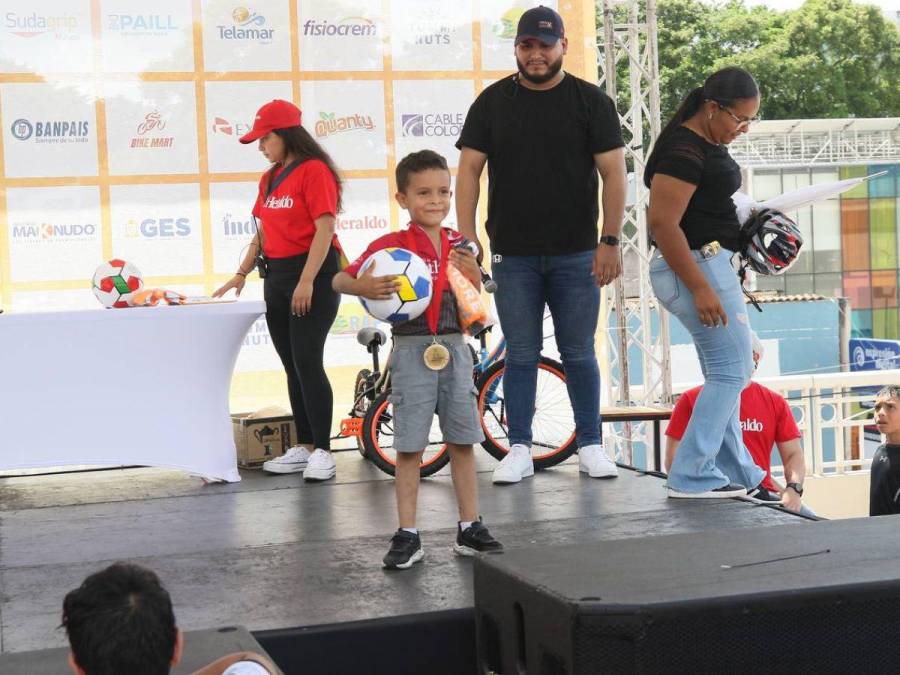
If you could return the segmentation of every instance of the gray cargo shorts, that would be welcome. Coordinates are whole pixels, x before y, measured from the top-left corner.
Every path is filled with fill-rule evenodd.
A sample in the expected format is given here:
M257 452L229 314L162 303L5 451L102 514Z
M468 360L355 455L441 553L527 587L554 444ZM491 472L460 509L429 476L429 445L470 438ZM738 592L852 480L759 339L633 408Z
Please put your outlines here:
M480 443L484 438L477 406L477 391L473 383L473 361L470 349L461 334L437 335L437 341L449 348L451 355L449 366L439 371L432 371L424 363L423 356L425 349L436 339L432 336L394 336L390 359L391 375L391 393L388 400L393 404L394 448L396 452L420 452L428 445L435 413L438 413L442 442L464 445ZM431 437L432 443L438 440L436 434Z

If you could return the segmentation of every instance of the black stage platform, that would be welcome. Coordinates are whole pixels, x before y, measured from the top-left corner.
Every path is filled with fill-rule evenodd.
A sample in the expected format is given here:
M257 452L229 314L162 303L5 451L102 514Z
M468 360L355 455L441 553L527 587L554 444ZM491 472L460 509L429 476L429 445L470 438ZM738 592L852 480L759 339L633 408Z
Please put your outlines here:
M900 557L899 516L818 522L807 527L783 526L708 531L567 546L521 549L475 561L474 576L478 648L484 671L578 675L582 673L640 673L644 675L723 673L734 675L765 673L897 673L900 660L900 578L896 561ZM475 664L463 667L468 673L477 670Z
M122 558L156 569L173 597L178 622L185 631L239 624L254 632L473 607L472 561L455 557L450 547L455 533L456 509L448 470L424 482L420 492L419 523L426 555L424 563L404 572L385 572L379 565L396 525L392 480L352 452L339 453L337 480L324 484L303 484L299 475L271 476L247 470L239 484L208 485L183 473L151 469L126 469L0 479L0 651L15 652L65 645L65 637L59 629L61 599L88 574ZM624 469L616 480L595 480L578 473L576 459L512 486L494 487L489 480L495 461L479 451L481 511L494 533L511 549L789 523L802 526L809 521L771 509L733 500L723 502L667 500L661 479Z

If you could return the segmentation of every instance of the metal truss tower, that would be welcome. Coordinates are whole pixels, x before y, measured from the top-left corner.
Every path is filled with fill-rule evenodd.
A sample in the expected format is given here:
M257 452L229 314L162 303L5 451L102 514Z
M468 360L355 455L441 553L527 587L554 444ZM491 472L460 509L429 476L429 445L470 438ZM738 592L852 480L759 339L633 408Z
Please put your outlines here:
M606 302L605 327L609 327L608 338L609 367L606 376L610 405L624 406L668 403L672 397L667 314L658 307L649 280L649 241L646 217L649 193L642 180L645 163L650 147L660 133L660 110L656 10L656 0L646 0L642 20L639 0L597 0L597 7L602 10L602 35L598 35L600 84L615 101L619 91L628 93L628 109L619 115L626 143L625 152L629 170L633 172L633 198L626 206L622 240L623 274L611 288L613 302ZM633 441L643 441L648 448L649 424L630 425L626 423L623 434L616 438L618 459L629 464L633 462ZM617 83L617 70L627 74L627 83ZM627 18L624 23L616 23L616 15Z

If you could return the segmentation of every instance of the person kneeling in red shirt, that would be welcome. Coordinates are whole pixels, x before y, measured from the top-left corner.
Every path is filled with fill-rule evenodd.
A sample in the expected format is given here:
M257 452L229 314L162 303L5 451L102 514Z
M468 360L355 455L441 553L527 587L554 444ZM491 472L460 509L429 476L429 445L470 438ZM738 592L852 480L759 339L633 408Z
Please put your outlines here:
M800 441L800 433L787 402L780 394L755 382L751 381L741 394L740 403L740 418L743 440L757 466L766 471L766 476L759 486L749 492L749 496L760 502L780 503L792 511L812 515L811 511L802 505L803 483L806 471L804 456ZM685 392L678 400L665 433L667 437L665 464L666 472L670 469L677 449L693 410L694 403L702 387L698 386ZM771 453L773 445L777 445L784 469L786 486L782 487L771 477ZM763 347L755 331L752 336L754 362L757 366L763 354Z

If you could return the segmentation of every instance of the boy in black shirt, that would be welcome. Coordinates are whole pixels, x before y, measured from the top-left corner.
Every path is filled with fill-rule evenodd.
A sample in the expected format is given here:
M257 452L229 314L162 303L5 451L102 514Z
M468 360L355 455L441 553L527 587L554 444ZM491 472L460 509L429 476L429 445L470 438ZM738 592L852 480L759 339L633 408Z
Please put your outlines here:
M885 443L879 447L872 459L870 479L870 516L887 515L900 513L900 386L887 386L877 394L875 406L875 421L880 433L885 435Z

